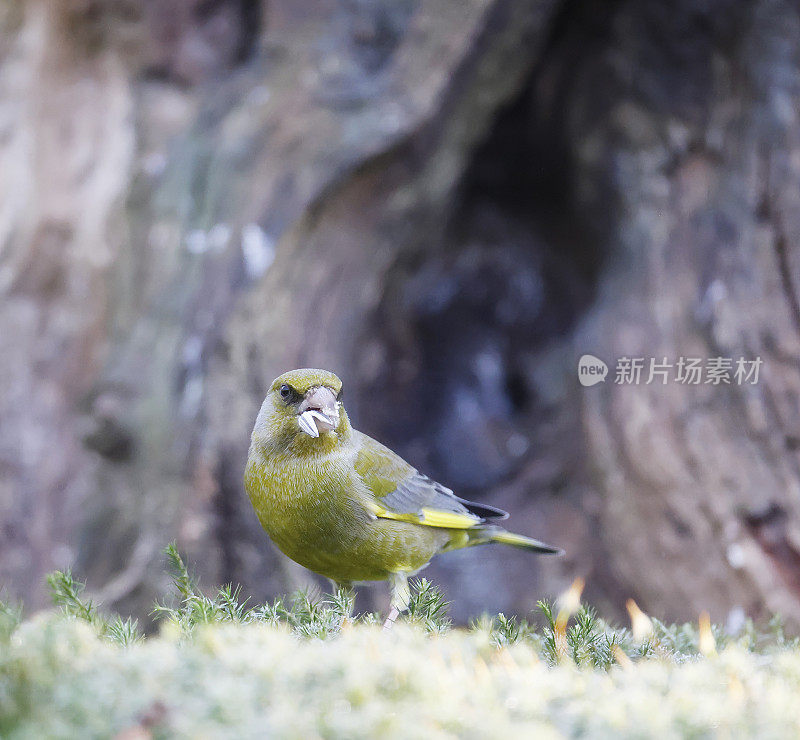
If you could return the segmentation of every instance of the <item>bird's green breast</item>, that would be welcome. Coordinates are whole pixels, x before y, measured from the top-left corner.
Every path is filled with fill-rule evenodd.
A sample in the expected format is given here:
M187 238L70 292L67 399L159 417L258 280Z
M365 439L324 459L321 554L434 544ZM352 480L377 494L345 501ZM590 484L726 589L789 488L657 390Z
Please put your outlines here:
M392 572L418 570L449 540L448 532L397 521L375 518L365 505L370 494L354 465L354 450L337 450L327 454L300 457L282 453L270 454L260 449L251 449L245 476L245 486L261 524L275 543L286 555L307 568L340 582L384 579Z

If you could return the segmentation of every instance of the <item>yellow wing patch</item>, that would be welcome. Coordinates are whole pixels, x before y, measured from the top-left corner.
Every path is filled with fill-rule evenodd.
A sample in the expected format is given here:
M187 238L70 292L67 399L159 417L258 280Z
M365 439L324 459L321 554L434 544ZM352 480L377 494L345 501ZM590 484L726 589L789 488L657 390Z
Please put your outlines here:
M419 523L419 517L414 514L400 513L388 510L374 502L371 502L368 506L369 510L373 513L375 517L415 523Z
M481 520L472 514L451 512L434 509L424 506L421 510L423 517L422 523L428 526L457 529L468 529L478 524Z
M369 508L376 517L418 524L431 527L453 529L470 529L481 522L480 518L468 513L449 512L428 507L422 507L419 513L401 513L386 509L376 502L371 502Z

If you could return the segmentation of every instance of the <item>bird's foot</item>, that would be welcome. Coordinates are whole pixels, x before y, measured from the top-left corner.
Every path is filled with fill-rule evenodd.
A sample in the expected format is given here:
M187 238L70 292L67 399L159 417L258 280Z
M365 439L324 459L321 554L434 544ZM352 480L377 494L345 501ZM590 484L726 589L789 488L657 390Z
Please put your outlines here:
M396 620L400 613L397 607L392 606L388 615L383 625L383 630L387 631L391 630Z

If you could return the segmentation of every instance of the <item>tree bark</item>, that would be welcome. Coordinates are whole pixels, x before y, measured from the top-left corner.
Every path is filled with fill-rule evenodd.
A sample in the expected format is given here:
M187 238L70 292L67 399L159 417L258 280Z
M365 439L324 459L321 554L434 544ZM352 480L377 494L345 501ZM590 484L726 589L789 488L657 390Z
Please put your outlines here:
M345 380L347 408L358 425L458 492L513 510L512 527L566 547L561 561L485 547L443 557L425 573L446 587L460 621L482 610L525 611L578 575L587 577L590 598L613 615L629 595L658 616L673 619L775 611L800 619L799 365L798 174L799 11L786 1L692 3L480 0L385 3L97 0L54 3L19 0L0 12L0 328L0 583L34 605L43 602L43 573L71 564L106 605L142 615L163 587L159 550L175 537L208 585L233 580L261 599L309 579L267 543L240 484L250 429L270 379L288 368L313 365L333 369ZM613 364L619 357L762 357L758 385L577 385L577 358L588 351Z

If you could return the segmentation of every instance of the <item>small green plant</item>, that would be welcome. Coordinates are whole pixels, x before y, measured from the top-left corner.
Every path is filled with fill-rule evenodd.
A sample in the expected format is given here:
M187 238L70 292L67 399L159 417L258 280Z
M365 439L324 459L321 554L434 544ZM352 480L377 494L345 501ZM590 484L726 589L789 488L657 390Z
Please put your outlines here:
M541 638L536 632L535 627L526 620L514 616L508 617L502 612L494 616L485 614L470 623L471 632L483 633L487 635L491 645L497 648L504 648L522 642L528 642L538 648L541 644Z
M174 544L170 544L165 550L174 592L166 602L156 604L152 613L157 619L171 621L184 633L189 634L199 625L228 622L241 624L261 622L274 625L285 624L298 636L324 639L338 634L345 623L376 624L380 622L380 615L369 613L354 617L355 592L348 588L335 589L333 594L321 596L309 590L300 590L287 600L279 598L270 603L248 606L247 600L241 600L240 590L229 585L219 588L212 597L201 592L196 579L190 573ZM448 603L440 590L424 578L411 582L411 595L407 619L432 633L447 632L451 623L447 616Z
M0 641L7 641L22 620L22 608L18 605L10 605L0 600Z
M428 633L442 633L448 631L451 626L451 621L448 616L449 604L444 595L436 586L424 578L412 580L410 584L411 594L407 615L408 620L412 623L423 626Z
M101 613L92 601L82 599L81 595L85 589L85 584L74 579L70 570L53 572L46 577L54 604L59 607L67 617L84 621L92 625L103 636L122 646L128 646L142 639L137 620L129 618L124 620L118 615L107 617Z
M339 589L331 596L319 597L306 590L297 591L288 602L279 598L271 603L248 606L248 599L241 600L241 588L228 585L219 588L213 596L207 596L200 589L196 579L189 572L174 543L164 549L171 574L174 592L170 603L157 603L152 613L157 619L170 621L179 627L182 632L189 634L199 625L218 623L229 623L244 624L261 622L274 625L286 624L299 636L323 638L338 633L344 623L351 620L355 601L355 592L351 589ZM365 615L363 621L375 621L372 615Z
M524 631L527 631L528 626L526 622L521 623L514 617L508 618L504 613L500 612L494 620L494 642L499 647L515 644L520 638Z
M166 546L167 567L171 577L174 592L171 596L172 603L155 603L152 613L157 619L169 620L186 632L191 632L197 625L221 622L240 623L251 621L251 611L247 606L247 600L241 601L239 588L235 588L229 584L218 588L214 597L208 597L199 590L196 580L189 572L174 543Z
M545 621L540 640L542 657L551 665L556 665L568 660L577 666L607 670L621 661L643 658L652 652L652 644L647 640L637 643L628 629L613 626L600 619L592 606L581 605L572 618L572 623L562 615L555 615L553 604L546 600L540 600L537 606Z

